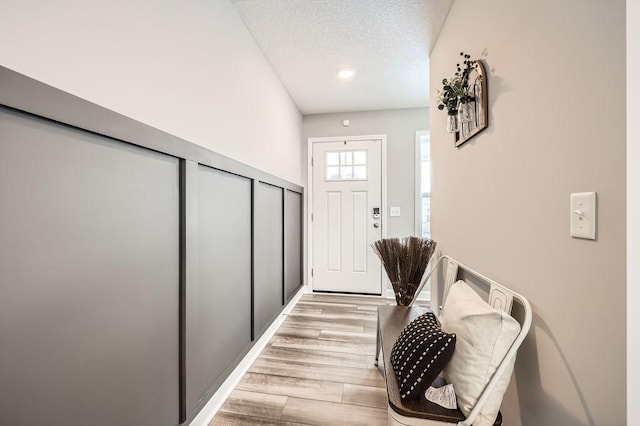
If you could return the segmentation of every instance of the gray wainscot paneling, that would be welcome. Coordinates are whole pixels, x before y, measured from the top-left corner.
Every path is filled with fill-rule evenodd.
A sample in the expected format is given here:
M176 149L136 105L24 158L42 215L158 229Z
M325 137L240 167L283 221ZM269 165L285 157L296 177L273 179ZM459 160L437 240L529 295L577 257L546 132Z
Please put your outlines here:
M254 253L254 322L255 338L259 338L282 308L283 303L284 277L283 204L283 189L261 182L256 182L254 187L255 197L254 224L255 228Z
M252 221L251 217L252 199L252 180L208 167L187 162L186 181L189 195L195 196L193 200L188 200L187 209L192 209L196 220L197 232L190 234L197 249L197 262L190 269L197 272L188 276L186 292L188 317L187 328L187 398L190 416L194 414L205 403L236 364L238 357L244 355L251 342L251 313Z
M0 425L37 425L178 425L178 372L179 192L179 159L0 107L0 326Z
M282 310L286 274L288 300L300 281L300 217L302 187L159 130L0 66L0 425L66 425L170 426L191 421L263 332Z
M302 260L301 256L302 248L302 194L288 190L285 191L285 294L285 304L295 295L296 291L302 284Z

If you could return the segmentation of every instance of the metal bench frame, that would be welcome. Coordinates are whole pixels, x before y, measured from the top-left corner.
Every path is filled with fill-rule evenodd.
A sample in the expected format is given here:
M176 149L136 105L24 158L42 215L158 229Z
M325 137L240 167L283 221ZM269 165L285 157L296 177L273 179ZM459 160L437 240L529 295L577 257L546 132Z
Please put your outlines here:
M523 318L519 319L521 330L499 365L496 371L486 385L478 401L466 419L456 424L460 426L471 426L489 396L512 359L516 356L517 351L527 335L532 323L532 312L530 304L525 297L490 279L452 258L446 255L438 258L424 275L417 291L416 296L410 305L411 307L428 281L431 286L431 308L436 316L439 316L440 310L446 299L450 288L457 280L460 271L473 276L483 284L489 287L488 304L511 315L514 300L523 307ZM388 403L389 425L451 425L451 423L414 417L406 417L395 411L392 406ZM429 280L435 271L440 271L444 272L442 304L438 299L438 279ZM378 365L378 357L382 346L380 324L378 320L378 325L375 360L375 365ZM385 379L396 380L392 373Z

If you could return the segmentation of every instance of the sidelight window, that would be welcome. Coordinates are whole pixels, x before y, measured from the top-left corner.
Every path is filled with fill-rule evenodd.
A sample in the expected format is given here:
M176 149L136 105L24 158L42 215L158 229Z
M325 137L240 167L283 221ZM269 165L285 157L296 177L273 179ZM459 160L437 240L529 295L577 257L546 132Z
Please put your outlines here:
M431 204L430 200L431 194L431 167L430 144L430 135L428 131L418 131L416 134L416 225L416 235L426 238L431 238L431 211L430 213Z

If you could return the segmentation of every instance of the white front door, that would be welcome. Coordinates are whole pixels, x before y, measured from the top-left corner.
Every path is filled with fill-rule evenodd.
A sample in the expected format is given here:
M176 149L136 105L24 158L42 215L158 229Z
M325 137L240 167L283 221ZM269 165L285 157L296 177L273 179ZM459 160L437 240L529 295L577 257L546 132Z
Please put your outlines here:
M350 293L381 294L381 263L371 248L371 244L382 237L382 198L381 193L382 141L378 139L372 140L351 140L336 142L313 142L312 198L312 219L313 251L312 276L313 290Z

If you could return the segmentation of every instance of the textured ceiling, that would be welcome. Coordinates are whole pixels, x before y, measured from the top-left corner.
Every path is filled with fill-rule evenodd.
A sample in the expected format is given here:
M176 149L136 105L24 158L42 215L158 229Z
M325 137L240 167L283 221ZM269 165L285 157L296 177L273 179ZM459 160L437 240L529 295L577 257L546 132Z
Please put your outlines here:
M421 107L428 106L428 57L453 0L232 0L233 4L303 114ZM353 67L357 73L351 81L339 81L336 76L338 69L345 66Z

